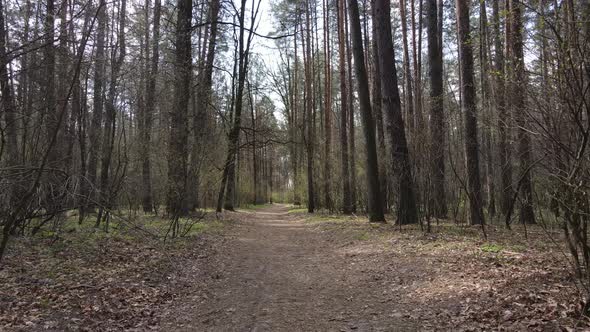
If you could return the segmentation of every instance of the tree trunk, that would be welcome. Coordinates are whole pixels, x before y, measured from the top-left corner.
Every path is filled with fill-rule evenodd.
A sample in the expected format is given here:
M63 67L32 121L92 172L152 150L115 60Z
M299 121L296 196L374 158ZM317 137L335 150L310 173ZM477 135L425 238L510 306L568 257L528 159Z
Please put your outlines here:
M339 58L339 71L341 104L340 127L341 159L343 195L342 210L344 214L352 214L352 203L350 183L349 160L347 127L348 119L348 96L346 76L346 58L345 47L346 39L344 26L345 8L345 0L338 0L338 24Z
M381 88L381 72L379 62L379 55L377 41L377 33L376 24L372 24L372 40L371 44L373 53L372 61L373 67L373 73L371 90L372 96L372 102L373 112L375 116L377 131L377 146L380 157L379 161L380 181L384 207L387 211L389 202L388 200L388 196L390 192L389 188L388 167L389 161L386 155L386 146L384 130L384 125L382 105ZM375 4L375 0L372 0L372 6L373 14L374 16Z
M247 40L244 40L246 28L245 25L245 14L246 0L242 0L241 5L239 18L238 58L237 64L238 74L238 82L235 97L235 106L233 116L233 125L229 134L229 144L227 157L222 176L221 185L217 201L216 211L221 213L222 207L228 210L234 210L233 204L235 185L235 171L236 157L238 153L239 143L239 135L241 127L241 114L243 106L243 96L245 83L248 70L250 49L256 18L253 12ZM224 205L224 197L227 198Z
M464 122L465 128L465 152L467 176L467 186L470 208L470 221L471 225L477 225L484 224L481 195L481 186L479 166L479 151L477 127L476 93L475 86L473 54L469 20L469 3L462 0L456 0L456 5L458 32L458 40L460 57L461 87L463 97L461 107L465 118Z
M183 213L184 200L186 188L187 152L188 131L187 120L188 109L190 94L190 82L192 69L191 48L191 34L192 0L178 0L177 4L178 8L176 34L175 64L174 69L175 73L174 96L174 106L170 116L170 130L168 164L168 183L167 206L171 219L175 222Z
M345 15L345 33L347 46L346 50L347 54L347 70L348 74L347 78L348 94L348 120L347 118L349 129L349 144L350 150L349 154L350 170L351 204L353 214L357 212L357 183L356 178L357 174L356 165L356 146L355 132L354 91L352 65L352 48L350 42L348 15Z
M415 117L413 103L412 78L409 56L407 30L406 7L406 0L400 0L399 4L401 20L402 35L403 51L403 67L404 71L405 95L406 99L404 101L407 117L406 119L411 133L414 130L415 124Z
M110 209L113 200L114 190L109 181L112 158L116 133L116 91L118 84L118 78L126 53L125 37L126 9L126 0L122 0L119 15L119 25L118 44L116 48L118 55L115 59L116 51L112 51L113 57L111 60L111 78L108 91L107 101L105 109L105 131L103 137L101 165L100 188L100 199L101 205L95 226L98 227L101 221L102 214L104 209ZM108 219L108 211L104 218Z
M493 23L494 45L494 70L496 71L495 80L495 93L494 97L498 115L498 130L499 140L498 157L501 169L501 186L500 209L503 215L507 216L513 194L512 181L512 168L511 155L509 146L510 134L508 123L509 119L505 101L506 96L510 93L506 90L505 77L505 67L502 40L500 29L501 24L500 15L499 0L493 0L492 6L493 8Z
M438 218L445 218L447 214L445 187L445 135L443 101L443 69L442 46L439 41L442 31L439 31L438 22L438 11L437 0L427 0L427 14L428 46L431 114L430 120L431 140L431 147L432 169L431 171L432 195L431 209L434 216Z
M18 126L16 122L16 108L9 78L9 65L6 44L8 40L8 33L6 29L4 13L5 13L4 0L0 0L0 80L1 102L2 112L4 116L5 131L7 156L7 163L9 167L17 167L19 163L18 143L17 130ZM8 187L10 190L7 211L13 211L18 199L17 182L16 178L18 171L8 172L9 176L8 180L10 185ZM13 225L4 225L5 230L8 230ZM3 236L7 237L8 233L5 231Z
M218 25L217 20L218 20L220 5L219 0L214 0L210 2L209 15L209 19L211 22L209 37L204 67L198 78L198 84L196 90L196 107L193 128L194 141L191 157L190 173L188 192L189 207L192 211L200 206L199 200L200 178L201 178L202 154L206 152L207 142L206 134L211 133L210 114L210 106L213 68L217 41Z
M359 13L357 0L349 0L349 13L352 44L353 44L353 53L355 61L355 72L357 80L360 108L366 147L366 168L368 192L368 205L369 221L374 222L385 222L379 179L379 175L374 123L372 114L367 75L365 65Z
M424 122L422 112L422 99L421 76L421 64L418 59L421 52L421 46L417 46L416 29L415 6L415 0L410 0L411 6L411 17L412 39L413 66L414 90L415 88L414 97L414 101L415 121L416 131L421 132L424 126ZM421 41L422 23L422 0L420 0L419 9L419 37Z
M485 147L486 172L487 209L489 214L493 219L496 211L495 194L495 184L493 152L493 132L491 127L492 119L490 100L490 72L489 51L488 26L486 0L480 1L480 62L481 66L480 70L481 86L482 96L481 96L484 118L484 124L483 143Z
M95 206L94 202L96 198L95 191L96 193L97 180L98 159L101 150L102 136L102 129L104 98L103 91L105 79L106 63L105 45L106 27L108 21L106 0L100 0L99 4L97 36L96 37L96 52L94 64L93 109L89 132L89 151L88 168L86 178L81 184L86 201L86 206Z
M59 128L56 99L56 84L55 80L56 64L56 52L54 43L55 35L55 17L56 13L54 0L47 0L44 24L45 41L46 45L43 48L43 66L45 69L42 88L43 102L43 106L45 110L47 133L47 138L51 137ZM59 140L49 153L48 162L50 167L59 168L58 163L58 156L60 156L60 142ZM50 196L48 200L52 200Z
M306 135L307 169L308 199L308 212L313 213L315 209L315 192L313 174L313 155L314 133L313 100L312 81L313 77L312 68L313 64L312 60L311 31L310 8L309 0L305 2L306 8L306 32L303 47L305 54L305 99L305 111L306 117L305 121Z
M144 111L143 126L144 131L141 136L142 140L141 146L142 150L141 156L142 160L142 179L143 183L142 204L144 212L152 212L153 206L151 179L151 163L150 159L151 151L151 135L153 118L153 114L156 102L155 98L156 94L156 79L158 74L159 58L160 25L161 11L161 0L155 0L154 5L153 30L152 44L151 67L148 71L146 89L146 103Z
M324 134L325 138L324 149L324 189L325 203L326 207L329 211L333 211L333 204L331 196L331 174L332 170L331 161L331 144L332 146L331 115L332 110L331 107L332 103L331 92L331 70L330 33L329 31L330 27L329 14L330 16L327 0L324 0L324 18L325 23L324 28L324 50L325 82L324 90L325 94L324 101Z
M526 92L525 88L527 79L525 73L525 67L523 49L523 41L522 4L520 0L509 0L510 25L510 35L509 54L511 66L510 85L512 106L516 124L518 127L517 131L518 149L520 160L520 201L521 205L520 214L520 220L522 223L535 224L535 217L533 207L531 166L531 142L525 118L526 106L525 94Z
M390 0L375 0L374 23L376 27L377 44L380 72L382 105L386 118L387 131L391 144L391 151L399 199L397 209L397 221L401 224L417 223L417 211L412 172L405 132L404 122L402 116L400 96L398 87L394 49L392 40L390 10ZM411 98L408 103L411 104Z

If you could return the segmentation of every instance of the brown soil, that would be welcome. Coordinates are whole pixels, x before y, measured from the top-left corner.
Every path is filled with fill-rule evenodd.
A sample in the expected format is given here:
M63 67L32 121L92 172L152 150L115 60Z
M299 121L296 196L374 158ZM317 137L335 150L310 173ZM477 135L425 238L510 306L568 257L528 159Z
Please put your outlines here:
M528 227L525 239L523 229L507 231L500 227L487 227L488 240L482 240L480 229L449 223L434 225L432 234L426 234L417 226L400 228L390 224L369 224L367 218L290 213L287 205L274 205L253 211L223 214L222 228L164 243L123 233L119 236L103 236L99 233L63 233L60 238L16 238L13 247L0 267L0 330L21 331L52 330L122 331L361 331L466 330L546 331L585 330L589 322L579 316L581 290L576 287L559 241L552 242L540 227ZM215 223L213 214L207 222Z
M395 305L381 287L374 287L370 274L360 270L347 256L347 251L307 224L297 221L294 216L287 213L288 207L281 205L273 206L250 214L230 231L226 245L219 254L213 278L207 289L211 297L201 301L199 310L190 315L184 315L163 324L167 327L198 331L311 331L390 330L394 327L404 330L415 328L416 324L395 315Z
M576 302L576 291L562 265L550 266L534 254L508 252L507 256L482 253L479 247L481 243L465 237L440 239L435 235L425 236L419 231L402 232L390 225L373 225L354 219L331 222L329 217L314 223L304 214L290 214L286 206L274 205L252 213L242 213L240 222L231 228L209 264L211 276L193 296L168 313L161 325L168 330L217 331L398 331L455 329L466 330L559 330L568 325L573 326L575 313L568 305Z

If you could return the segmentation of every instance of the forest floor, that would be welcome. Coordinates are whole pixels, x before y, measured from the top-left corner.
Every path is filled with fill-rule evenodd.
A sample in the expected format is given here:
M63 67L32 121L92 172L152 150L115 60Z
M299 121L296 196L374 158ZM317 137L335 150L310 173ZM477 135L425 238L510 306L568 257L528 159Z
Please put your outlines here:
M19 238L0 267L0 330L142 330L185 331L333 331L502 330L553 331L586 329L588 321L579 317L580 297L559 244L554 244L540 227L529 228L525 239L522 230L509 231L488 226L488 240L482 240L479 228L449 224L434 226L431 234L422 233L418 226L400 228L389 224L368 224L365 218L308 214L285 205L274 205L223 215L224 221L209 220L203 231L180 240L164 242L124 235L100 237L91 241L69 233L51 243Z

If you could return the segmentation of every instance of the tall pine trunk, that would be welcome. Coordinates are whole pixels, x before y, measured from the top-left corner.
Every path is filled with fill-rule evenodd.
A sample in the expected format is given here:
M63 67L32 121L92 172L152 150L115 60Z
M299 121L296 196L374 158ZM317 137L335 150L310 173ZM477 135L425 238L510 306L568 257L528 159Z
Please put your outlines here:
M338 0L338 22L339 72L341 104L340 123L341 162L342 174L342 185L343 195L342 210L344 214L352 214L352 201L350 183L348 137L347 133L348 121L348 93L346 73L346 60L345 45L346 41L345 30L345 0Z
M492 7L494 43L494 69L496 72L494 85L495 87L494 101L497 109L498 117L498 133L499 139L498 156L501 173L500 209L502 214L506 217L510 206L510 202L513 195L512 180L512 171L511 152L509 147L510 135L507 110L505 97L507 93L505 78L505 61L500 28L501 24L500 18L501 12L499 5L499 0L493 0Z
M184 200L186 189L187 152L188 130L187 122L188 116L188 108L190 96L190 84L192 63L191 54L191 34L192 0L178 0L177 5L177 12L175 54L174 73L175 73L174 96L174 106L170 115L170 129L168 163L168 182L167 205L168 211L173 222L177 224L177 220L183 213Z
M325 138L324 147L324 186L325 206L329 211L333 211L333 204L331 196L331 156L332 134L331 114L332 110L331 85L331 63L330 38L329 3L325 0L324 1L324 32L324 66L325 70L324 103L324 134Z
M430 102L431 114L430 119L431 141L431 156L432 160L431 177L431 209L434 216L440 218L444 218L447 214L447 210L445 188L445 133L443 99L443 65L442 46L440 42L442 33L439 29L437 0L427 0L427 23L430 93Z
M458 39L460 58L461 85L462 97L461 108L464 116L465 136L465 152L467 176L467 186L470 209L470 224L475 225L484 224L481 195L481 184L479 166L479 151L477 127L476 91L475 86L473 53L469 19L469 3L462 0L456 0L456 5L458 32Z
M369 221L374 222L385 222L379 179L378 160L377 156L374 121L372 114L367 74L365 66L359 11L357 0L348 0L351 36L353 47L352 49L355 61L355 72L357 81L360 109L366 148L365 156L366 158L366 170L368 193L368 205Z
M93 109L89 131L89 155L87 164L88 166L86 177L81 184L83 196L86 198L85 211L88 206L93 206L96 198L95 191L97 184L96 180L97 176L98 162L101 149L102 137L102 129L104 101L104 89L106 66L106 53L105 48L106 26L108 21L106 0L100 0L99 5L99 11L97 15L98 25L96 39L96 49L94 65L93 88ZM81 216L80 220L84 219Z
M143 127L144 132L141 135L142 144L141 142L142 151L141 155L142 161L142 181L143 183L142 204L144 212L151 212L153 208L153 204L151 180L151 163L150 159L151 151L151 134L152 130L153 114L156 102L155 98L156 94L156 79L158 74L159 58L160 25L161 11L161 0L155 0L154 7L153 28L152 47L151 64L148 71L146 89L146 102L143 120L144 120Z
M522 10L522 4L520 0L509 0L510 32L508 36L510 41L508 49L511 67L510 76L510 83L512 111L517 127L517 132L518 150L520 158L519 192L520 196L520 222L530 224L535 223L535 217L533 207L531 164L531 142L525 118L526 112L525 88L527 79L525 73L525 68L523 48L523 33Z
M396 188L398 192L397 221L401 224L417 223L417 211L412 172L405 132L405 128L401 108L401 104L395 64L395 54L392 40L390 10L390 0L375 0L374 23L376 27L377 44L380 72L382 105L386 118L386 125L391 144L391 153L394 166L394 174L397 184ZM408 103L411 104L411 98Z

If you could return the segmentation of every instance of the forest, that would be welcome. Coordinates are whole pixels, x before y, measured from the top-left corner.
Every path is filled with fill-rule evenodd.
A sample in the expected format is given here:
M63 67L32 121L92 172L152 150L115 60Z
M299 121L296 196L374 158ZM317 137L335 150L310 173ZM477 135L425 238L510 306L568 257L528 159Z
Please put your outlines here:
M290 330L572 330L590 328L590 146L590 0L0 0L0 330Z

